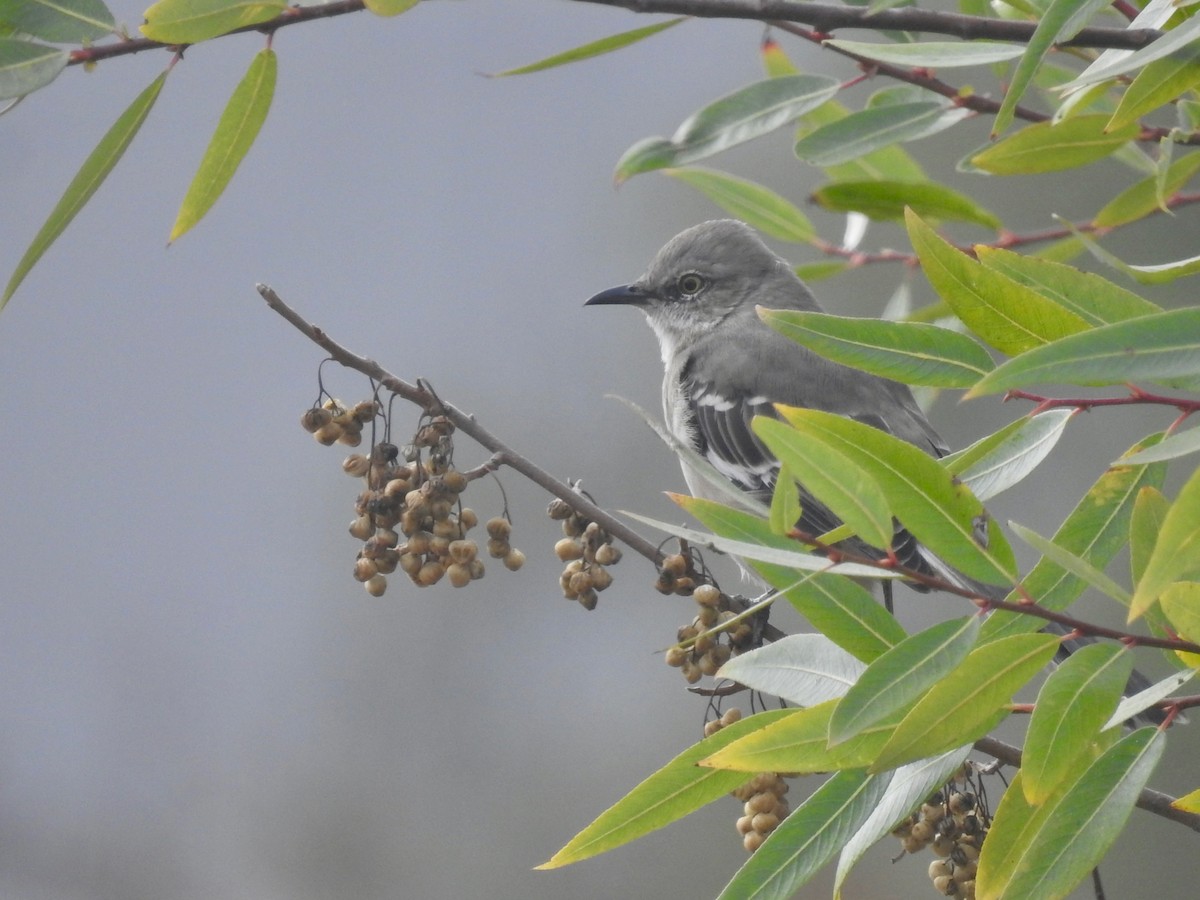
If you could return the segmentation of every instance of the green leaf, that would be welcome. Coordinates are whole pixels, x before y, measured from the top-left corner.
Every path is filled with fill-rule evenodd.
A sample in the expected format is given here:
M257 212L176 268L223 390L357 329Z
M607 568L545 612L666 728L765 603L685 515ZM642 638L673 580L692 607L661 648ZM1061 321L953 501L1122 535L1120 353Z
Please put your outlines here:
M1195 643L1200 643L1200 583L1192 581L1174 583L1163 592L1159 601L1162 610L1173 631L1182 639ZM1193 668L1200 668L1200 654L1176 651L1180 659Z
M882 550L890 545L894 537L892 518L884 493L872 476L852 460L836 455L828 443L809 433L801 432L773 418L758 416L752 422L752 429L777 458L794 472L807 491L828 508L863 541Z
M1197 669L1188 669L1168 676L1130 697L1123 699L1112 716L1106 724L1105 729L1116 728L1173 694L1192 679L1197 673Z
M1165 735L1153 728L1143 728L1126 736L1101 755L1050 809L1014 867L1011 878L1006 885L993 885L982 878L984 871L981 867L976 887L979 900L999 896L1000 889L1008 897L1036 897L1043 900L1065 897L1094 869L1120 834L1142 789L1158 764L1165 746Z
M816 312L760 309L758 314L762 320L788 338L826 357L848 366L903 383L941 387L968 388L995 366L985 348L968 336L934 325L835 316Z
M984 501L1017 484L1040 464L1054 447L1074 414L1072 410L1056 409L1022 419L966 449L949 464L943 457L942 464L972 490L976 497Z
M1028 287L1078 316L1090 325L1103 325L1160 312L1161 307L1097 275L1051 260L1022 256L1011 251L981 245L975 248L979 261L989 269L1000 272L1015 281Z
M1125 606L1129 605L1131 598L1130 593L1101 571L1076 555L1020 524L1010 521L1009 526L1020 538L1044 556L1093 587Z
M1075 234L1093 256L1102 262L1122 272L1140 283L1147 284L1157 284L1168 283L1200 272L1200 255L1155 265L1138 265L1128 264L1099 245L1094 239L1068 224Z
M870 767L870 771L882 771L900 764L950 750L983 736L1007 716L1012 696L1051 661L1059 641L1053 634L1014 635L978 647L950 674L934 685L906 715Z
M80 43L101 38L115 31L115 21L112 14L101 0L4 0L0 0L0 21L12 26L20 33L54 43Z
M769 77L778 77L798 74L798 70L776 40L768 36L762 40L760 47L760 55L765 74Z
M1011 584L1016 574L1011 550L999 529L985 514L981 503L963 486L956 483L935 460L915 446L869 425L817 410L779 406L782 417L796 428L821 438L841 455L854 460L881 485L893 512L913 536L943 560L971 578L990 584ZM977 526L988 520L987 538L981 543L976 533Z
M885 44L836 39L822 41L824 45L847 51L869 59L908 67L950 68L989 65L1020 57L1024 49L1020 45L991 41L986 41L890 43Z
M767 188L756 183L721 172L701 167L665 169L664 174L671 176L699 190L728 213L778 240L799 243L811 243L817 234L810 221L796 206Z
M255 140L270 108L276 82L277 60L273 49L265 48L256 55L243 79L236 88L227 104L182 204L169 237L169 242L173 242L200 221L221 195Z
M823 865L837 853L868 817L886 788L890 777L868 776L862 772L839 772L830 778L787 817L741 868L719 896L719 900L748 900L752 898L789 897L812 878Z
M993 136L1005 131L1012 122L1018 102L1034 79L1044 57L1054 44L1070 37L1099 9L1109 4L1107 0L1050 0L1014 71L992 129Z
M981 620L978 615L943 622L908 638L871 663L837 704L830 721L829 741L831 745L841 743L910 704L962 662L974 645L979 632Z
M1154 61L1174 54L1179 51L1184 50L1200 36L1200 20L1193 16L1144 47L1132 53L1111 57L1109 61L1098 60L1071 82L1061 86L1060 91L1070 91L1115 78L1121 75L1140 69Z
M529 64L495 73L493 77L502 77L536 72L605 54L633 44L685 21L687 17L678 17L648 26L642 27L603 38Z
M699 160L768 133L794 120L803 113L820 105L836 94L840 86L836 79L822 76L797 75L772 78L755 83L721 98L697 112L682 123L671 140L652 138L641 141L625 153L618 162L614 176L618 184L639 173L665 167L674 167Z
M392 17L402 14L415 6L420 0L365 0L364 6L373 14L383 17Z
M795 266L794 270L798 277L809 283L821 280L835 276L847 270L851 266L847 260L818 260L813 262Z
M1161 485L1165 471L1163 464L1149 465L1122 465L1106 471L1089 490L1053 536L1054 544L1099 569L1107 565L1127 540L1136 498L1143 487ZM1049 558L1043 557L1022 582L1029 596L1045 608L1055 611L1066 609L1084 590L1086 582ZM981 643L1007 635L1037 630L1042 622L1030 616L998 610L992 613L982 630ZM1148 438L1133 447L1131 453L1158 439Z
M920 183L873 180L869 181L837 182L826 185L814 192L813 199L824 208L834 211L856 211L876 220L888 221L903 219L905 207L912 207L920 216L937 220L964 221L999 230L1003 223L993 214L975 203L971 198L943 186L928 182Z
M1108 119L1106 115L1083 115L1070 118L1056 124L1049 121L1029 125L971 157L969 162L979 169L996 175L1015 175L1053 172L1084 165L1106 157L1128 142L1136 138L1139 130L1135 123L1110 131L1105 131Z
M1068 336L1047 345L1035 348L1003 364L980 380L965 396L970 398L1040 383L1063 383L1093 385L1118 384L1141 380L1156 381L1184 376L1193 377L1200 375L1200 308L1186 308L1146 316L1096 328L1086 332Z
M1023 750L1022 783L1026 798L1031 805L1038 806L1047 801L1081 766L1081 761L1090 756L1091 746L1116 708L1133 666L1132 658L1126 647L1092 643L1077 650L1049 676L1039 692Z
M145 11L145 22L139 29L146 38L166 44L193 44L243 28L266 22L276 17L286 9L285 0L159 0Z
M1138 453L1135 458L1130 458L1127 462L1145 463L1169 460L1194 453L1200 452L1200 427L1195 427L1182 432L1174 434L1164 439L1160 444Z
M855 112L812 132L796 141L794 152L803 161L822 167L850 161L886 146L930 136L955 124L970 114L969 110L953 106L941 101L923 101L882 106Z
M1130 523L1130 565L1131 577L1134 583L1141 581L1171 502L1154 486L1144 486L1139 490L1135 500ZM1141 455L1143 451L1128 457L1129 462Z
M1194 45L1187 45L1177 53L1154 61L1141 70L1124 92L1119 105L1108 124L1110 130L1136 121L1143 115L1169 102L1200 84L1200 48Z
M776 696L798 706L811 707L843 696L865 669L864 664L821 634L795 634L732 658L721 668L721 676L768 695Z
M839 181L883 180L892 181L923 182L928 180L920 166L912 156L898 144L890 144L854 160L823 168L830 180ZM800 138L824 126L845 118L851 113L846 107L833 99L801 116L796 138Z
M165 81L167 72L163 72L145 89L121 115L89 155L23 256L8 283L0 303L0 309L8 301L24 278L44 253L91 197L121 157L149 114Z
M666 825L723 796L745 783L749 777L746 773L700 767L697 763L717 750L790 714L795 710L773 710L748 717L725 727L686 750L640 784L572 839L548 861L535 868L552 869L583 860L623 845Z
M1138 220L1159 210L1159 187L1167 197L1174 196L1200 169L1200 152L1193 152L1176 160L1171 164L1161 185L1157 176L1152 176L1140 181L1123 191L1106 204L1091 221L1093 226L1103 229L1111 228Z
M1031 289L994 270L988 269L950 245L914 213L909 211L906 218L910 239L930 283L965 325L992 346L1004 353L1014 355L1086 329L1088 324L1077 315Z
M1194 472L1181 489L1166 514L1154 548L1137 583L1129 614L1130 622L1142 614L1172 582L1200 574L1200 468Z
M872 760L894 730L899 717L870 727L858 736L832 748L828 747L828 725L836 701L832 700L817 706L796 710L791 710L792 714L738 740L700 761L700 765L751 773L766 771L779 771L803 774L861 768Z
M52 82L68 64L70 54L66 51L20 39L0 38L0 101L24 96Z
M786 465L782 465L777 477L769 515L770 527L774 533L786 536L791 533L802 514L799 492L797 488L795 476Z
M992 890L987 896L992 900L1001 900L1003 887L1013 875L1014 869L1054 805L1046 804L1034 808L1026 799L1023 787L1023 769L1017 769L995 812L992 825L981 848L976 878L976 898L982 897L981 890ZM1082 777L1082 769L1076 777Z

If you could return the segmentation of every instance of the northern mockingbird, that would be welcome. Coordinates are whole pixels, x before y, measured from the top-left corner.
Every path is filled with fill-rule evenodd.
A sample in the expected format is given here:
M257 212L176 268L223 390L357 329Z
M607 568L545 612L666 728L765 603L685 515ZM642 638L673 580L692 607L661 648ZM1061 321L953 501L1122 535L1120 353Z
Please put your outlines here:
M736 220L715 220L692 227L666 243L637 281L600 292L585 305L626 305L641 308L659 341L665 372L662 395L666 427L677 440L696 451L735 486L769 504L781 465L750 428L755 415L776 416L775 403L811 408L844 415L891 433L936 457L949 452L905 385L832 362L788 339L760 320L755 307L819 311L821 307L787 262L771 251L750 227ZM892 549L900 564L923 574L934 575L989 599L1003 599L1008 590L976 582L944 563L897 523ZM802 489L800 529L812 535L824 534L842 523ZM706 479L683 459L683 474L693 495L719 500ZM872 559L884 558L885 552L853 538L838 545ZM1125 692L1142 690L1150 682L1134 671ZM1066 655L1090 638L1065 640L1059 654ZM1161 721L1161 710L1147 710L1141 721ZM1065 630L1051 622L1046 630L1062 634Z

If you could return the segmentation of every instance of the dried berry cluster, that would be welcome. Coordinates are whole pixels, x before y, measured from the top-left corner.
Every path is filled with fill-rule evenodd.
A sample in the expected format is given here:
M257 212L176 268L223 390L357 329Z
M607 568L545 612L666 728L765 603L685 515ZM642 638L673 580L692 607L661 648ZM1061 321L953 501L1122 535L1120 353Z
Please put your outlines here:
M929 875L937 892L944 896L959 897L970 900L975 897L975 877L980 850L992 819L981 794L972 791L971 775L974 769L967 762L957 778L940 791L934 794L916 811L892 832L900 840L906 853L915 853L929 846L937 858L930 863Z
M748 782L732 792L731 796L743 802L743 815L737 820L736 827L743 840L743 845L748 852L754 852L787 815L790 811L789 805L784 796L789 790L789 784L777 773L759 773ZM729 725L740 720L742 716L740 709L730 708L718 718L707 722L704 729L704 736L709 737Z
M621 553L605 530L576 511L564 500L556 498L548 505L547 512L551 519L561 521L565 537L555 543L555 554L566 564L559 581L565 598L578 601L585 609L592 610L597 604L598 592L605 590L613 580L608 568L620 561Z
M693 685L704 675L712 676L734 655L752 647L754 638L752 625L745 621L734 623L737 615L731 608L732 601L713 584L703 583L687 589L699 608L693 621L677 631L677 644L669 649L665 656L666 664L680 669L686 681ZM659 583L663 582L662 573L667 572L677 585L684 580L695 583L693 574L675 575L675 570L687 571L688 558L679 554L666 557L660 572ZM715 632L711 629L727 626L725 630Z
M462 587L485 575L478 544L466 535L478 522L478 515L460 502L470 480L453 466L453 424L444 417L434 417L422 424L402 460L399 448L386 441L374 443L369 453L353 453L343 461L343 470L352 477L364 479L365 487L355 502L356 517L349 526L350 535L363 542L352 572L373 597L385 594L388 576L400 568L417 586L430 586L445 578L455 587ZM378 402L366 401L347 411L337 400L330 400L305 412L301 425L323 443L360 444L363 427L381 413ZM513 571L524 564L524 554L509 544L511 526L507 518L497 517L487 523L489 551Z

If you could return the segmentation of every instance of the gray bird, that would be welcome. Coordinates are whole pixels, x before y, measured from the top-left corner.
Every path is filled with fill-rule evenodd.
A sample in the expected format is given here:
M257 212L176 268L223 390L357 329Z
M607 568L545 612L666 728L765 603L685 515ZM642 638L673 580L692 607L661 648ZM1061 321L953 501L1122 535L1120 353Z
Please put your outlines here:
M714 220L687 229L663 246L639 280L595 294L585 305L628 305L641 309L658 338L665 370L662 394L666 427L678 441L694 450L735 486L769 504L781 465L750 427L755 415L776 416L775 403L811 408L843 415L884 430L939 458L949 449L917 406L909 389L902 384L832 362L787 339L760 320L755 307L822 311L812 294L787 263L771 251L750 227L736 220ZM892 549L901 564L923 574L935 575L987 599L1001 599L1008 591L972 580L940 560L897 523ZM801 489L801 530L818 536L842 524L835 515ZM704 477L683 460L684 477L693 495L720 500ZM853 538L838 545L872 559L883 558L884 552ZM1142 690L1150 683L1135 670L1126 686L1126 695ZM1149 709L1129 724L1161 722L1162 710ZM1085 637L1062 642L1060 658L1092 640ZM1063 635L1064 629L1051 622L1045 629Z
M841 414L900 437L934 456L944 456L949 450L918 407L907 386L827 360L790 340L761 321L755 307L819 311L821 307L790 265L771 251L750 227L736 220L708 221L680 233L658 252L645 274L633 283L606 290L588 300L586 305L621 304L641 308L658 338L664 364L663 403L666 426L675 438L707 459L717 471L742 490L769 504L779 472L779 463L750 428L755 415L776 416L775 402ZM961 587L979 587L943 563L898 525L892 546L900 562L922 573L947 578ZM833 529L841 522L826 508L802 490L800 529L817 536ZM683 474L693 495L719 500L705 478L684 460ZM871 558L882 558L883 552L853 538L842 546Z

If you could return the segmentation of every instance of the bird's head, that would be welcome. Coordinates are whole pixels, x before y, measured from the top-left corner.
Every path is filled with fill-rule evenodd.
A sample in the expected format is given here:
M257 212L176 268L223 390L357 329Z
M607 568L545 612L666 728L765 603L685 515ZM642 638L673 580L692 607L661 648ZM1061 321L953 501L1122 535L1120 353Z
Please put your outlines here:
M754 305L816 308L810 294L784 261L774 254L750 227L739 221L727 219L705 222L680 233L659 251L644 274L634 282L606 290L590 298L585 305L631 305L643 310L665 349L687 347L732 316L740 314L754 317Z

